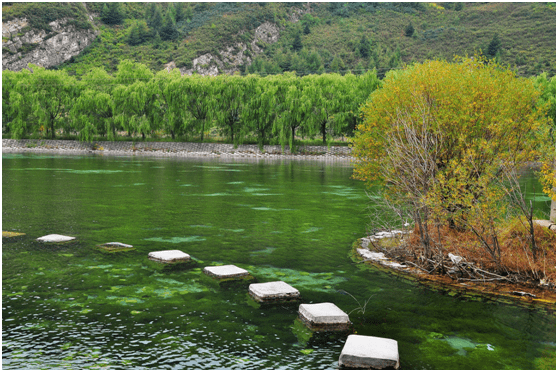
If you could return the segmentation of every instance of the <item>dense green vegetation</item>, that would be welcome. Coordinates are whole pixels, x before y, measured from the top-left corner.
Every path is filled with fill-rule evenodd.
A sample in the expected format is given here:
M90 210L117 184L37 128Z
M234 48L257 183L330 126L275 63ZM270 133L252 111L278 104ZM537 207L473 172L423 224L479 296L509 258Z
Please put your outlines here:
M4 71L2 75L2 128L4 138L54 138L61 135L65 138L78 138L85 141L131 139L139 136L143 139L195 140L206 141L209 134L214 140L218 137L234 144L248 143L289 145L293 149L297 140L310 139L325 144L339 138L351 137L360 120L360 108L382 83L373 70L360 75L349 73L342 75L337 73L299 76L294 72L265 76L256 75L181 76L178 70L153 72L144 64L123 60L117 67L116 73L110 74L102 68L96 68L81 76L71 76L64 70L49 70L32 65L33 71L25 70L18 72ZM544 106L548 116L552 117L552 109L555 105L555 77L550 78L545 74L529 79L540 93L538 105Z
M127 59L145 64L153 70L161 70L165 64L174 61L178 67L191 68L193 59L208 52L218 57L223 50L242 43L250 47L244 54L252 59L251 66L239 66L241 73L258 73L263 75L294 71L301 75L312 73L351 71L355 74L376 68L380 78L389 70L429 59L452 60L454 55L472 55L482 50L484 54L514 68L520 76L534 76L544 72L554 77L556 69L556 3L148 3L86 3L88 11L98 16L94 19L101 34L86 51L61 66L70 73L82 75L94 67L103 67L109 72L115 72L120 61ZM48 22L60 17L69 17L90 28L81 3L3 3L3 21L23 16L31 20L30 27L48 29ZM267 20L281 30L277 43L256 42L263 53L257 53L249 45L254 39L254 30Z
M77 2L62 3L58 2L30 3L10 3L2 2L2 21L5 22L17 18L26 18L28 21L28 29L35 28L49 32L53 30L49 25L49 23L62 18L69 18L69 24L84 29L90 29L92 26L88 19L86 10L83 3ZM26 32L25 28L22 32Z
M32 65L33 71L23 70L19 72L6 71L2 74L3 104L2 119L4 136L14 138L33 137L54 138L58 135L76 136L81 140L132 138L139 134L142 139L162 137L186 139L199 138L202 142L206 133L217 133L231 143L238 144L248 141L262 145L279 143L295 148L295 139L319 137L323 144L330 143L335 137L351 136L359 119L359 107L381 83L373 71L358 76L351 74L330 74L298 76L292 73L262 77L258 75L181 76L178 70L153 72L145 65L125 60L118 65L117 71L113 76L100 67L82 76L70 76L65 70L48 70Z

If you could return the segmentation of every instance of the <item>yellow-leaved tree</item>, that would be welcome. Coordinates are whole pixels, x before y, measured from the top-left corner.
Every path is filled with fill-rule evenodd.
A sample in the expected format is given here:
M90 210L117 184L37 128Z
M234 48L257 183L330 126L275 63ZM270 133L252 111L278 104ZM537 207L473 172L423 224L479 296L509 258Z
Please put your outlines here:
M529 80L517 77L510 69L476 56L456 58L454 62L440 61L428 61L416 64L387 75L381 88L373 92L362 109L363 121L358 127L352 143L352 154L354 158L354 177L369 182L381 181L385 187L385 196L393 203L406 207L412 216L427 258L433 256L432 228L446 224L455 229L467 229L474 232L495 261L499 261L499 248L494 223L505 207L502 201L506 191L501 187L505 180L505 170L536 157L537 130L548 120L542 107L536 105L540 93Z

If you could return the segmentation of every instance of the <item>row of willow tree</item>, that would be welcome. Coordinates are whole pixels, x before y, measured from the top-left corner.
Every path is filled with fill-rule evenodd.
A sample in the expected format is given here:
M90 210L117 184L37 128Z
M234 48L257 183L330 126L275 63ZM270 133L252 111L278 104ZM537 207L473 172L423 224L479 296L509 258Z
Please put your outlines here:
M321 138L324 144L335 137L351 136L359 120L359 108L381 83L374 72L358 75L321 74L299 77L292 73L262 77L258 75L181 76L179 70L154 72L142 64L125 60L120 63L114 77L99 67L80 77L70 76L63 70L50 70L31 65L32 72L28 70L18 72L2 71L2 126L4 137L19 138L34 137L53 138L62 133L67 137L73 135L83 141L91 141L103 138L111 140L142 135L142 139L158 136L187 139L199 138L203 143L205 134L214 127L235 146L249 140L257 142L260 147L271 142L294 148L295 135L300 138Z

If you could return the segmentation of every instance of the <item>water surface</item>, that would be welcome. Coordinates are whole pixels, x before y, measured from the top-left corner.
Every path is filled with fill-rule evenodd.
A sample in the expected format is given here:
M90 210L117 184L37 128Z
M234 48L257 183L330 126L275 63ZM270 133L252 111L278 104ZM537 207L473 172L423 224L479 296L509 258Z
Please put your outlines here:
M555 367L555 314L541 308L516 306L483 299L448 295L356 263L348 256L352 243L366 233L370 203L360 182L349 179L352 171L349 164L295 161L236 162L215 160L3 154L2 230L25 232L25 237L3 242L2 338L3 369L69 369L88 368L139 369L335 369L345 338L309 339L296 322L297 308L286 306L259 308L249 301L246 288L221 288L208 281L202 270L204 266L230 263L249 270L259 282L283 280L300 290L305 303L332 302L349 314L357 334L392 338L398 341L402 369L527 369ZM164 272L147 260L148 252L178 248L193 257L197 266L185 271ZM54 233L79 237L77 243L61 246L38 244L33 239ZM135 250L110 254L95 249L95 245L113 241L134 245Z

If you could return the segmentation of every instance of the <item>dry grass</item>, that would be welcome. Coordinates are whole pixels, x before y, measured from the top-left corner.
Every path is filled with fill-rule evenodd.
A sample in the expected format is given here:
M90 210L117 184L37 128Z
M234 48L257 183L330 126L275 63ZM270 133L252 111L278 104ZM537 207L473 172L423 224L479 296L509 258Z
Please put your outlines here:
M472 231L453 229L446 226L430 230L430 235L439 251L444 257L444 262L451 266L451 261L447 258L449 253L463 257L468 262L473 263L476 267L504 276L513 276L531 284L556 283L556 232L535 224L535 240L538 248L534 257L530 247L530 242L526 228L522 224L520 220L516 219L508 222L498 228L498 239L500 246L500 263L494 260ZM423 255L423 249L417 228L409 237L408 246L406 250L405 259L415 261Z

